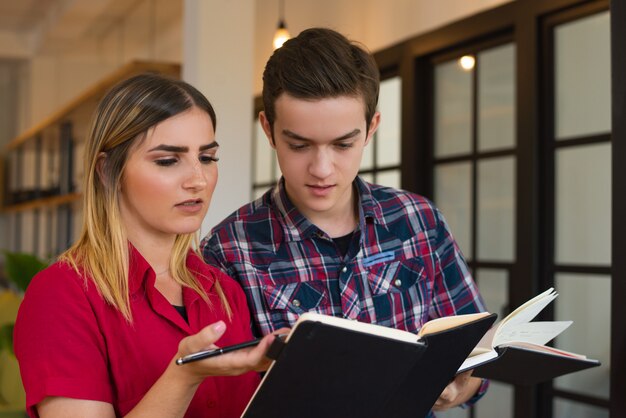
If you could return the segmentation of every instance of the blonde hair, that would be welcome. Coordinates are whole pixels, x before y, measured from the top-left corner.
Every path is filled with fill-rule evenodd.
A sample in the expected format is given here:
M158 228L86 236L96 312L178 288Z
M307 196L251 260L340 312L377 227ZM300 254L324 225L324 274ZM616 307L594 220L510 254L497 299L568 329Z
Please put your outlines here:
M129 245L121 218L119 206L120 183L129 153L134 145L144 139L148 130L166 119L195 107L205 111L216 129L216 116L213 108L205 96L192 86L182 81L154 74L142 74L120 82L110 90L100 102L92 122L84 153L83 224L79 239L59 257L60 261L66 262L86 278L90 278L105 301L116 308L128 321L132 322L128 279L129 271ZM194 233L176 235L169 265L170 274L176 282L199 293L206 302L210 303L207 295L197 277L201 272L188 270L186 260L193 243L197 249L198 235ZM223 308L230 319L232 312L220 284L216 279L215 287Z

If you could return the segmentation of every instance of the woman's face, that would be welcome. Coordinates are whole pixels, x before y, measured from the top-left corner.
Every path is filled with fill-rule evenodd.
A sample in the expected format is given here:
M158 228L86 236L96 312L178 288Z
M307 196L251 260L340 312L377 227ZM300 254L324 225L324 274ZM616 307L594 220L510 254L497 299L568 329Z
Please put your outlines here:
M146 138L132 147L121 179L120 200L120 213L129 238L133 243L143 239L155 242L174 238L176 234L193 233L199 229L207 211L218 177L216 154L218 149L212 122L208 114L196 106L160 123L148 131Z

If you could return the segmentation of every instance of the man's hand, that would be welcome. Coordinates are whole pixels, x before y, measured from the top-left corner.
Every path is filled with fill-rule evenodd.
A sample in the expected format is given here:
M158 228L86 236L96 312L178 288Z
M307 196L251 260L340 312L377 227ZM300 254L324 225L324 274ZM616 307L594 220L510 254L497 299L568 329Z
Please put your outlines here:
M467 371L459 374L448 384L435 403L433 407L433 411L442 411L462 404L468 401L471 397L475 395L479 388L482 382L480 378L472 377L472 370Z

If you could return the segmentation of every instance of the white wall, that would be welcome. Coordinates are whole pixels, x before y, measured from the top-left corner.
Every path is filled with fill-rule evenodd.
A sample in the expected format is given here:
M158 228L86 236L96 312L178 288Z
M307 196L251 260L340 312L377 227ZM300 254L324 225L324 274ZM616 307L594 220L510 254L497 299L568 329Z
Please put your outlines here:
M142 0L134 3L122 19L102 23L91 29L87 35L78 40L69 40L61 44L55 43L52 47L42 48L45 52L37 53L29 60L27 71L30 74L23 89L28 93L22 100L29 113L20 120L20 130L24 130L48 116L98 80L129 61L136 60L149 60L175 62L182 62L182 0Z

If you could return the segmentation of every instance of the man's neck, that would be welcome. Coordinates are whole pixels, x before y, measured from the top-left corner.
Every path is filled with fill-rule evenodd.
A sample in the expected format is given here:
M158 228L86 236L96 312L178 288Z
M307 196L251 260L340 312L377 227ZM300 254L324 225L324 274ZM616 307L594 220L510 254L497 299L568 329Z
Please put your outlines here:
M357 193L353 189L350 198L342 205L329 211L320 213L316 212L303 213L309 220L313 224L328 234L332 238L342 237L352 232L357 228L359 221L358 201L359 201Z

